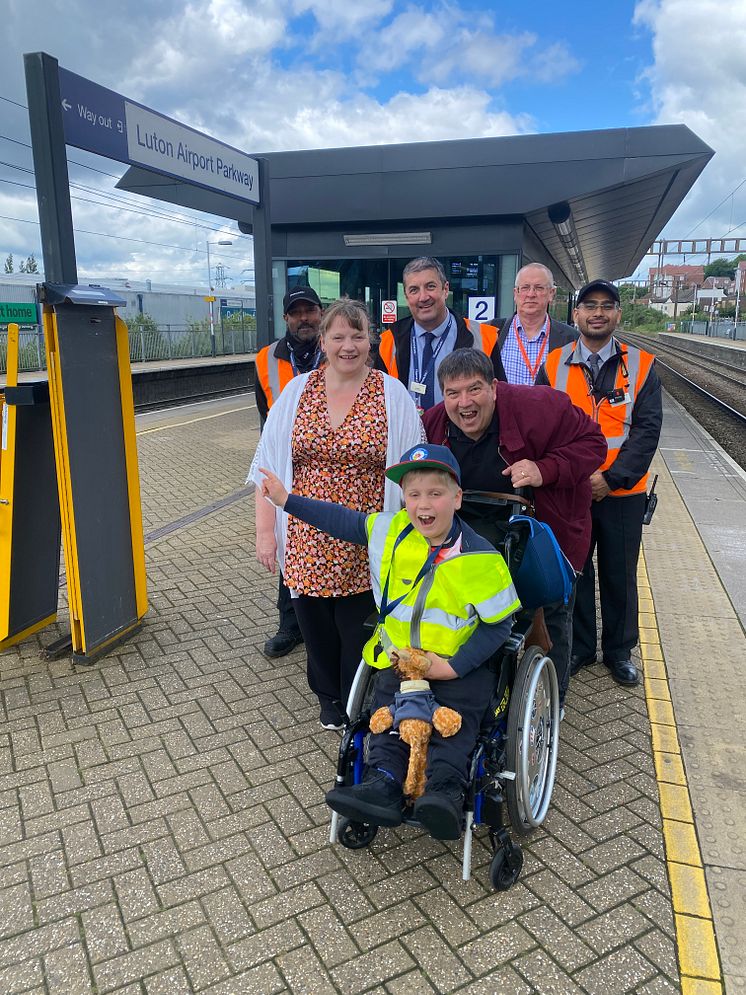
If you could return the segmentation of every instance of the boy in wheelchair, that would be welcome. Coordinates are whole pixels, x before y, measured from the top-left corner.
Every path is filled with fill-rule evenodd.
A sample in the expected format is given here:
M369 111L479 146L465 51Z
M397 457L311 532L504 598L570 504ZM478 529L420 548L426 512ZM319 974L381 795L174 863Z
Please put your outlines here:
M462 715L461 730L447 739L434 732L430 742L425 791L414 803L413 815L435 839L456 839L460 837L469 758L475 746L483 717L498 680L488 663L511 632L512 615L521 607L503 556L457 517L462 497L459 466L448 448L424 443L410 449L385 474L401 485L405 508L397 513L360 513L335 504L289 494L277 477L263 469L262 494L277 506L333 536L368 547L372 587L379 613L378 623L362 654L366 663L378 670L373 708L390 705L401 681L396 671L397 648L414 647L426 651L430 666L425 675L439 705L450 707ZM406 802L402 787L408 763L408 749L396 734L384 733L370 736L367 766L361 784L334 787L326 796L330 808L349 819L378 826L399 826Z

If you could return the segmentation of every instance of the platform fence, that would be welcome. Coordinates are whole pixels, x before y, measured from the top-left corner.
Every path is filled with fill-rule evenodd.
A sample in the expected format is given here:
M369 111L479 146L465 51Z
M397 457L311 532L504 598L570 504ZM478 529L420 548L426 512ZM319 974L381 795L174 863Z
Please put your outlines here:
M165 324L154 328L129 330L130 362L164 361L210 357L213 353L210 330L199 326L178 326ZM216 322L215 331L215 356L224 356L248 354L256 351L256 331L254 327L221 326ZM26 328L19 331L19 372L30 372L46 370L46 364L43 333L40 328ZM0 328L0 374L7 371L7 328Z
M719 318L710 321L706 320L682 321L679 330L682 333L714 338L734 340L746 340L746 320L742 320L735 323L733 319Z

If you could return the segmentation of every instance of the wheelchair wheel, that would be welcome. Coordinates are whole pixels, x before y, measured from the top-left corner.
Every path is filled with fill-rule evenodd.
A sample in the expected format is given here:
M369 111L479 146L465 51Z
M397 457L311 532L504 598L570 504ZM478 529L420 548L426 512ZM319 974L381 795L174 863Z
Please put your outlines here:
M499 891L508 891L517 880L523 866L523 852L518 844L510 843L506 846L501 846L493 855L490 865L490 879L494 888Z
M538 647L532 646L527 649L520 662L513 686L509 711L506 744L506 762L515 772L515 779L506 781L506 795L511 825L518 835L526 835L543 823L549 807L556 771L559 725L559 695L556 671L552 660Z
M356 672L346 705L347 716L352 724L366 709L370 709L374 691L376 670L365 663L361 661Z
M379 827L374 825L353 821L346 818L340 818L339 823L337 837L340 843L346 848L355 850L364 848L370 845L375 838Z

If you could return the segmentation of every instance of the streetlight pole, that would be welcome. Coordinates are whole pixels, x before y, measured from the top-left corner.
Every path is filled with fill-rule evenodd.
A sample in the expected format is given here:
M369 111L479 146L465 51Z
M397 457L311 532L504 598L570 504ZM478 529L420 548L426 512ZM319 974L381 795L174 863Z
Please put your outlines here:
M232 240L221 240L211 243L206 239L208 279L208 294L210 334L211 346L211 356L216 357L216 346L214 316L214 298L212 284L212 275L210 257L210 245L229 246L233 245Z

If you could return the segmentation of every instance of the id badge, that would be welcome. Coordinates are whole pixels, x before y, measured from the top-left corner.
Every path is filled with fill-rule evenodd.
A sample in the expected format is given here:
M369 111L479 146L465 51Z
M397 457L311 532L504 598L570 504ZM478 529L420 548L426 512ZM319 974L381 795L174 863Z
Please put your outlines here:
M413 380L409 383L409 390L414 393L421 395L424 395L426 392L426 385Z

